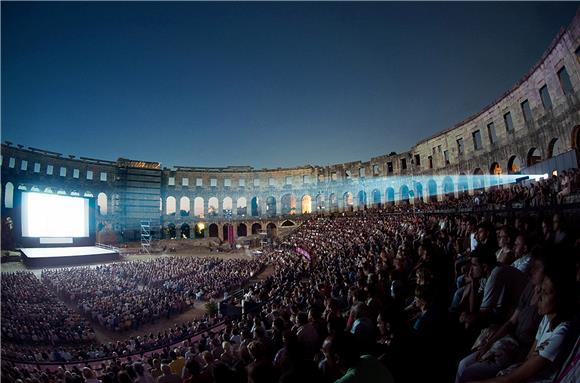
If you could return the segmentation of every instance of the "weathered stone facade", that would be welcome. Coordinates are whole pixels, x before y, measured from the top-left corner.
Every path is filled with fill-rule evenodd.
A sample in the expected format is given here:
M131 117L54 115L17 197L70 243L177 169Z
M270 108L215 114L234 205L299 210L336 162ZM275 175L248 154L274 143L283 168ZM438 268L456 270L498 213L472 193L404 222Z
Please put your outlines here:
M407 152L376 157L364 162L359 161L328 166L310 166L259 170L242 166L219 168L180 167L162 169L159 163L121 160L109 161L71 156L6 143L2 145L2 210L4 215L10 215L10 190L22 189L44 191L49 187L53 193L101 196L98 223L115 231L136 229L135 224L140 219L151 219L154 225L189 225L192 231L198 223L204 223L207 229L214 222L218 227L218 235L223 238L223 226L230 222L235 226L234 233L252 233L252 228L265 232L268 224L279 226L284 217L312 212L329 212L400 201L441 198L446 194L491 185L483 179L484 185L458 184L457 175L517 173L534 164L580 148L580 16L578 13L569 27L559 33L538 63L516 85L497 100L475 115L431 137L421 140ZM138 201L142 186L136 169L147 169L149 177L159 177L158 191L149 190L146 209L128 211L129 201ZM159 206L151 207L152 196L159 199ZM448 175L451 184L440 180Z

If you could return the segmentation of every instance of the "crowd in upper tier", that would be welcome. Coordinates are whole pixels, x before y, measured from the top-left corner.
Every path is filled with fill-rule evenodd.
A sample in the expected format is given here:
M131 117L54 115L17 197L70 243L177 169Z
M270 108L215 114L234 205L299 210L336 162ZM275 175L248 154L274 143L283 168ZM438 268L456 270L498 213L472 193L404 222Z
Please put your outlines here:
M49 372L36 369L20 369L4 362L2 375L8 382L95 382L97 378L104 383L167 382L325 382L477 382L545 381L572 382L578 380L578 290L580 278L580 239L575 214L540 215L543 213L508 215L475 213L451 216L424 214L394 215L379 209L358 212L351 216L313 217L262 256L262 262L273 265L272 275L246 292L246 300L262 303L259 310L234 318L225 318L225 329L192 338L193 330L204 329L198 324L178 328L183 341L147 357L138 352L129 358L121 357L144 348L134 339L107 349L112 358L98 366ZM128 264L126 271L107 269L106 274L138 284L142 267ZM162 284L183 278L176 269L157 282ZM97 282L91 294L98 295L101 290Z

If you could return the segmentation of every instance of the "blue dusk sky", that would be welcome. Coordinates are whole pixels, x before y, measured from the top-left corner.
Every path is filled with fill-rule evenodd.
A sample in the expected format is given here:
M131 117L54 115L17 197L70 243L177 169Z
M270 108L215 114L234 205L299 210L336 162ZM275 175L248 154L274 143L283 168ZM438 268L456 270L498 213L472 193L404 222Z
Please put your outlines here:
M160 162L164 165L207 166L247 165L262 168L321 165L368 159L375 156L408 150L413 144L478 112L516 84L539 60L560 29L570 24L579 3L339 3L149 2L39 2L1 2L1 42L2 140L63 153L112 160L119 157Z

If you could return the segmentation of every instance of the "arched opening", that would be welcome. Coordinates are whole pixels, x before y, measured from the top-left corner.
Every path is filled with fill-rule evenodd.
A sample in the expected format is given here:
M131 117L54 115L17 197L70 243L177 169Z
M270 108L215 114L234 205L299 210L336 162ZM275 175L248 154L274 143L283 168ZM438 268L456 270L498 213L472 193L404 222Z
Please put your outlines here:
M32 186L30 190L32 192L40 192L40 188L36 186ZM78 196L81 194L77 191L73 191L72 193L71 191L71 196Z
M7 182L5 186L4 200L4 204L5 208L13 208L14 185L10 182Z
M219 229L217 224L213 223L209 225L208 231L209 229L209 237L210 237L214 238L219 237Z
M288 194L284 194L281 198L281 214L284 215L292 215L296 214L296 199L294 195L290 193L286 193Z
M67 194L66 190L62 189L59 189L57 192L58 195L67 195ZM19 185L18 189L21 190L26 190L26 186L20 185Z
M270 237L276 237L277 235L277 228L275 224L273 223L268 223L267 226L266 231L267 229L267 236Z
M557 138L553 138L549 143L547 152L548 158L551 158L559 155L565 152L565 148L562 140L561 140Z
M386 189L386 204L390 206L394 205L395 199L395 192L394 188L390 187Z
M509 158L507 166L508 172L508 174L521 174L522 163L521 162L518 156L514 155Z
M409 187L406 185L402 185L400 189L400 199L403 204L408 204L409 202Z
M204 238L205 234L205 224L202 222L200 222L195 225L194 238L198 239L200 238Z
M325 198L324 194L318 194L316 197L316 208L318 212L323 212L326 207L325 206Z
M94 197L93 193L89 191L88 191L86 192L85 192L83 196L86 197Z
M266 199L266 214L268 217L272 217L276 216L276 201L275 197L271 196Z
M167 228L168 232L168 235L170 239L175 239L177 236L177 232L175 224L171 223L169 223Z
M184 196L180 198L180 216L184 217L189 215L190 209L190 199L186 196Z
M345 192L343 196L344 206L344 210L348 211L352 211L353 209L353 194L350 192Z
M218 208L219 202L217 197L210 197L208 201L208 216L211 217L216 217L218 214Z
M490 174L492 175L490 178L490 187L497 186L499 182L499 177L502 173L502 169L500 165L496 162L494 162L490 167Z
M338 210L338 199L336 194L335 193L331 193L329 196L329 208L331 212L334 212Z
M490 174L493 175L501 175L503 171L502 170L501 166L496 162L494 162L490 167Z
M424 201L423 198L423 185L420 183L418 181L415 185L415 202L417 203L421 203Z
M374 189L372 192L373 204L374 207L380 207L381 205L381 194L379 190L378 189Z
M175 197L171 196L170 196L166 198L166 214L169 215L175 215L176 211L176 201Z
M301 213L304 214L308 214L312 213L312 200L311 196L307 194L302 197L301 206Z
M443 181L443 187L446 200L447 199L454 199L454 186L452 178L450 176L446 176Z
M254 223L253 225L252 223L251 229L252 235L254 235L259 234L262 230L262 225L259 223Z
M253 197L251 200L251 216L256 217L260 215L259 202L258 197Z
M484 180L484 174L481 168L476 168L473 173L474 177L473 178L473 187L475 190L482 189L485 187Z
M48 187L44 189L44 193L47 193L52 194L53 192L52 188L50 187Z
M222 208L223 216L226 217L231 217L233 213L232 211L233 207L233 201L231 197L226 197L223 199Z
M183 223L180 228L181 238L185 239L189 239L191 235L191 230L189 224L185 223Z
M285 220L281 225L283 227L288 227L295 226L295 223L293 221L289 220Z
M527 154L526 165L528 166L532 166L542 161L541 153L540 153L539 149L535 148L531 148L528 152Z
M237 236L239 237L243 237L247 236L247 227L244 223L240 223L237 228Z
M107 195L103 192L102 192L98 194L97 201L97 213L101 215L107 215L107 208L108 210L107 203ZM175 204L175 198L174 200L173 198L174 202Z
M201 197L196 197L194 200L194 216L200 218L204 218L204 199Z
M366 208L367 204L367 195L365 191L361 190L358 194L358 206L362 208Z
M571 144L571 148L573 149L580 150L580 125L576 126L575 126L572 131Z
M237 201L237 215L243 217L247 215L247 199L244 197L240 197Z
M434 179L430 179L428 182L428 187L429 201L432 202L436 202L437 200L437 184L435 180Z

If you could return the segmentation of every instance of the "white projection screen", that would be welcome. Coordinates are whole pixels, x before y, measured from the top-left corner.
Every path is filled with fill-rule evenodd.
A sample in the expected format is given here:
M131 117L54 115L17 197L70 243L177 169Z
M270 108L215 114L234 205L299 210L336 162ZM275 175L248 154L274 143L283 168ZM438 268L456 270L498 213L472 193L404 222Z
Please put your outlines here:
M89 199L80 197L73 197L43 193L29 192L22 192L21 209L21 221L22 237L65 238L70 238L89 237Z

